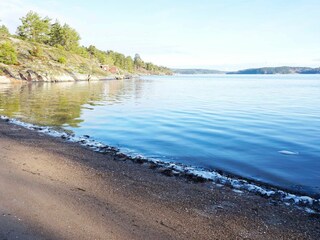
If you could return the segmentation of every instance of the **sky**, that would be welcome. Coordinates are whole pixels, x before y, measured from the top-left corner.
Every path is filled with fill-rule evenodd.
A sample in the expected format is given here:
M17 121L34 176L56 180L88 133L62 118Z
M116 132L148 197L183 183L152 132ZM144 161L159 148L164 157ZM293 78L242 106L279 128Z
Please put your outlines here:
M136 53L140 54L143 60L170 67L179 68L206 68L224 70L236 70L246 68L270 66L299 66L320 67L320 0L156 0L152 1L148 0L84 0L0 0L0 14L1 24L5 24L11 32L15 33L17 26L21 23L19 19L30 10L37 11L42 17L47 16L54 20L58 19L61 23L68 23L80 33L82 45L87 46L92 44L103 50L113 50L132 56Z

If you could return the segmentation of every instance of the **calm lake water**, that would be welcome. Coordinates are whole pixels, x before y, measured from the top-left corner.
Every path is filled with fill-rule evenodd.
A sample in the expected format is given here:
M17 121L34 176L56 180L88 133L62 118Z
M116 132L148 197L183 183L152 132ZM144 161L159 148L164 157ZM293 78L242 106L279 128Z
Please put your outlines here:
M181 76L165 77L144 77L140 79L117 81L62 83L35 83L27 85L0 85L0 115L5 115L41 125L60 127L80 135L90 135L95 139L119 148L132 154L141 154L148 157L212 169L218 169L248 178L268 183L279 187L320 196L320 75L231 75Z

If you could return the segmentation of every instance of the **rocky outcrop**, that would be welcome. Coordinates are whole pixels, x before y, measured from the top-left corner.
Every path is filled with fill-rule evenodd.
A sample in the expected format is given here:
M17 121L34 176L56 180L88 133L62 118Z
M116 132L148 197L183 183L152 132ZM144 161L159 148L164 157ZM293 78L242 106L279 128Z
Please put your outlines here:
M22 70L14 71L16 70L10 69L10 70L6 68L1 71L4 73L4 76L1 76L1 82L10 82L10 79L14 79L23 81L34 82L55 82L78 81L90 81L95 80L110 79L114 79L117 77L113 76L100 76L84 74L75 73L71 72L57 73L40 73L30 69Z
M7 83L11 83L11 79L9 77L5 76L0 76L0 84Z

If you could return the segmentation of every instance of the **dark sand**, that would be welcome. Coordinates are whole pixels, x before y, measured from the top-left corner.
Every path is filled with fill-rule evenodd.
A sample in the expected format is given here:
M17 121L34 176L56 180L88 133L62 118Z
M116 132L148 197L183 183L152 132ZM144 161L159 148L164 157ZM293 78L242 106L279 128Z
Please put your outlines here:
M166 176L147 166L125 161L115 161L113 156L96 153L74 143L67 143L61 139L49 137L0 120L0 239L153 239L315 239L320 239L320 218L316 215L309 214L293 207L273 203L268 199L249 193L236 193L227 187L218 187L211 183L192 183L183 178Z

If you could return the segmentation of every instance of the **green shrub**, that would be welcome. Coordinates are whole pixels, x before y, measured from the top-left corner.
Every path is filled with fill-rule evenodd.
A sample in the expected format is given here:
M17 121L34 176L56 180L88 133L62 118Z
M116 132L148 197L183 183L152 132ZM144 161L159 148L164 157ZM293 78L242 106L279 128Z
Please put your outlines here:
M2 69L0 69L0 76L4 75L4 73Z
M65 57L59 57L57 61L62 64L65 64L67 61Z
M37 57L41 57L43 54L43 49L39 46L35 46L30 50L29 51L29 52L32 56Z
M9 65L16 64L17 62L17 54L16 49L12 46L11 42L7 41L1 44L0 45L0 62Z

